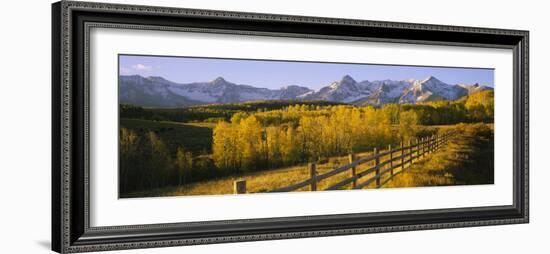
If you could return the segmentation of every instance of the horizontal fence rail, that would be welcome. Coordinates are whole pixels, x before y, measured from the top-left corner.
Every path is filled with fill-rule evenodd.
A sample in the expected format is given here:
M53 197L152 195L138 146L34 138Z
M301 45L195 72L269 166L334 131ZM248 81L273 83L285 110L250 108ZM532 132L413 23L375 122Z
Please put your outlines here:
M372 155L361 158L356 158L354 154L349 154L349 163L319 175L316 169L316 163L308 163L310 178L291 185L272 190L269 192L292 192L310 185L311 192L318 190L318 183L328 178L344 172L350 172L350 177L340 181L324 189L325 190L337 190L349 185L351 189L361 189L374 182L376 183L376 188L379 188L407 169L416 162L420 158L439 150L447 143L454 132L448 132L441 135L435 135L408 142L406 146L401 142L399 147L393 149L391 145L384 151L380 151L375 148ZM246 182L243 178L234 182L234 189L236 194L246 193ZM366 163L374 164L363 171L358 171L357 167ZM375 174L368 178L362 179L370 174ZM388 173L389 177L382 179Z

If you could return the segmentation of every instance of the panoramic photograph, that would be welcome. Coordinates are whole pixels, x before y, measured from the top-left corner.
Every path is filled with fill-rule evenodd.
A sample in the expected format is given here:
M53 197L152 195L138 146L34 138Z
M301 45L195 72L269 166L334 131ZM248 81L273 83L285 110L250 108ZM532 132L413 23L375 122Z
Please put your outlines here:
M494 184L494 69L487 68L294 61L120 54L118 58L118 89L119 111L118 168L119 198L268 193L396 188Z

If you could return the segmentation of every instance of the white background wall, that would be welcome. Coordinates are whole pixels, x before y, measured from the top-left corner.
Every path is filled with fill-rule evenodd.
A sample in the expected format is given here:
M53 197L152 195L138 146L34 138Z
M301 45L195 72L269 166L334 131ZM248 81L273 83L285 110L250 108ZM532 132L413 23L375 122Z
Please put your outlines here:
M548 117L550 86L549 79L550 33L546 24L549 20L545 1L481 1L477 0L447 1L428 0L402 1L390 0L368 2L347 0L331 1L279 0L275 1L215 0L169 1L119 0L115 2L163 5L196 8L364 19L502 28L531 30L531 224L363 235L256 242L126 251L125 253L293 253L311 250L316 253L362 252L381 253L499 253L517 252L536 253L545 253L548 249L545 241L550 220L550 203L547 196L550 191L548 181L550 177L549 168L545 163L550 124ZM45 253L49 251L50 233L50 1L10 1L3 3L0 16L0 53L0 193L1 197L0 222L0 253Z

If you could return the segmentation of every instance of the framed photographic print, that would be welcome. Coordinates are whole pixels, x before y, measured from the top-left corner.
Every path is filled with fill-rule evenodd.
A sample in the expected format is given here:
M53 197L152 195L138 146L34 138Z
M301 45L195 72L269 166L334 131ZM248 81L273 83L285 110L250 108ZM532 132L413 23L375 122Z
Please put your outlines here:
M52 249L63 253L276 239L522 223L528 223L528 31L295 16L81 2L61 1L52 5L52 116Z

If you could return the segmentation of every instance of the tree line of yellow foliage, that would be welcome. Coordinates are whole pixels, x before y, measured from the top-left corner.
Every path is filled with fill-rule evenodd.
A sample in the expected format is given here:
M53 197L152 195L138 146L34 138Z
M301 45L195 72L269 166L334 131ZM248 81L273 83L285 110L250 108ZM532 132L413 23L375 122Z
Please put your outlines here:
M240 113L234 115L230 122L220 121L214 129L213 146L213 159L216 166L222 170L227 170L239 172L245 171L280 167L306 161L313 161L387 144L396 143L402 139L407 140L413 136L418 122L416 114L411 111L399 111L399 107L386 107L382 109L376 109L372 107L357 107L344 105L313 108L307 105L300 105L278 110L248 114ZM394 123L399 125L398 132L392 131Z

